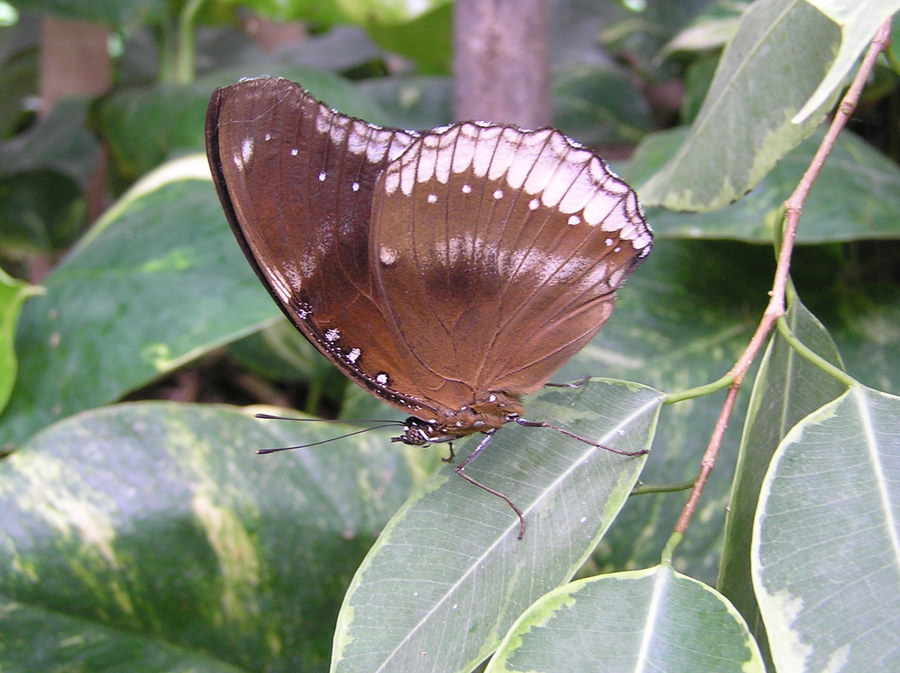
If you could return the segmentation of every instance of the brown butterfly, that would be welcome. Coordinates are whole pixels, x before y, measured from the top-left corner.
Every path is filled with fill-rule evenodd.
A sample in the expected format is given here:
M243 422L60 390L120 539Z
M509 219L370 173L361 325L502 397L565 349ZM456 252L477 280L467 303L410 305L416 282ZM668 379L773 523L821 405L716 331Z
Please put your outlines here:
M420 133L375 126L330 109L294 83L280 78L248 79L214 92L206 115L207 152L216 188L229 222L250 263L279 306L304 336L355 383L410 415L396 441L414 445L451 441L484 432L483 442L455 469L460 476L506 501L520 517L520 537L526 527L521 512L504 493L485 486L464 473L465 466L485 449L495 431L507 422L555 428L544 422L525 421L521 396L536 391L599 331L612 312L617 289L650 251L652 236L633 191L595 155L554 129L527 131L511 126L467 121Z

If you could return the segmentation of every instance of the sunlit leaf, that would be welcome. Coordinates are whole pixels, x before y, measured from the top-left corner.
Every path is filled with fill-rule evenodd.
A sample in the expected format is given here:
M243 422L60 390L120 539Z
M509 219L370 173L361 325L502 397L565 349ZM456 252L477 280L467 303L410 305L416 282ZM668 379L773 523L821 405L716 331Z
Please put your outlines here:
M809 98L824 76L836 53L840 37L839 29L833 22L803 0L758 0L743 14L738 31L724 52L707 96L690 133L673 159L646 183L640 193L645 205L662 205L673 210L705 211L718 209L740 198L754 187L782 157L813 131L826 115L828 107L823 104L801 125L794 124L789 120Z
M900 542L900 398L858 385L797 424L780 445L763 484L754 529L752 565L753 582L775 665L779 671L814 671L839 670L894 673L900 664Z
M763 673L765 669L758 649L740 616L725 598L709 587L666 566L659 566L651 569L607 575L574 582L549 593L536 602L517 622L507 635L485 673L588 671L598 673L638 673L651 670L669 673Z
M451 466L444 467L397 513L359 569L346 598L338 624L332 670L336 672L367 671L468 672L497 646L502 635L529 604L547 591L567 581L587 558L626 500L644 462L642 457L627 457L599 449L546 428L502 427L487 450L465 470L484 485L503 491L523 511L527 528L519 541L519 521L505 501L477 488L455 475ZM606 380L595 380L578 388L548 389L526 400L528 418L550 421L619 450L633 451L648 447L664 395L647 387ZM470 453L478 437L461 444L461 458Z

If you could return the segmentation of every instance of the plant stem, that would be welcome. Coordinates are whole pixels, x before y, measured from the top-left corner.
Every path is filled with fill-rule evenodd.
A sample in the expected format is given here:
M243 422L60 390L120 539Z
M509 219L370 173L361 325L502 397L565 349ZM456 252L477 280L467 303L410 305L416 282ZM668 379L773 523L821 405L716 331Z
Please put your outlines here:
M890 36L891 23L889 19L877 32L850 86L838 107L831 124L814 157L795 190L785 202L786 214L776 270L769 302L757 329L746 348L728 374L732 381L701 464L692 490L663 553L664 562L669 559L686 532L706 483L718 457L725 431L744 377L776 323L785 314L785 297L791 258L798 224L806 198L835 142L856 106L863 88L879 54L886 49ZM836 376L835 368L831 367L828 371ZM846 374L840 371L841 380L845 380Z
M177 41L174 68L174 82L185 86L193 81L195 74L196 48L195 43L196 15L203 4L204 0L187 0L178 18L178 24L176 37Z

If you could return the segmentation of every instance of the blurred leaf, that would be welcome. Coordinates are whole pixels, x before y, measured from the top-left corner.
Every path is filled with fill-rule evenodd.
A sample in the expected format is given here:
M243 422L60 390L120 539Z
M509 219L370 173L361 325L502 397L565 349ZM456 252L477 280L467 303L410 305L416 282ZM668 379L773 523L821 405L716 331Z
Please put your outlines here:
M810 3L835 22L841 29L841 40L839 50L827 74L810 98L796 115L793 121L801 122L827 101L830 95L841 86L860 56L868 47L878 28L900 9L900 0L865 0L849 3L844 0L809 0Z
M388 25L411 24L426 14L452 8L452 0L337 0L338 4L351 19L361 24L381 24Z
M453 48L452 41L452 26L453 4L447 0L426 0L426 2L409 2L409 6L430 6L428 13L414 12L402 23L381 19L369 20L363 24L369 34L378 45L387 50L416 61L416 72L425 75L445 75L451 72ZM390 7L392 3L382 3L377 0L360 0L359 5L372 6L372 17L380 16L381 12L373 8L380 5L384 8ZM397 0L397 6L406 4L408 0ZM354 3L358 0L346 0Z
M54 106L47 116L25 132L0 145L0 177L27 172L52 169L76 183L82 191L86 189L97 163L100 147L96 139L85 127L88 100L81 98L68 98L60 101Z
M763 485L754 527L752 564L753 584L769 639L772 655L778 670L845 670L892 673L900 668L900 642L897 638L900 600L900 434L897 421L900 416L900 398L858 385L798 423L779 446Z
M389 516L401 505L420 474L415 458L424 452L395 448L375 434L345 439L328 446L263 457L254 455L253 448L311 442L334 436L335 425L262 422L228 407L143 402L104 408L72 417L33 438L0 465L0 593L19 605L0 616L4 635L14 627L23 635L14 641L4 637L0 667L38 652L61 661L58 671L97 670L85 665L77 670L66 666L96 656L95 647L105 646L125 670L158 670L168 660L172 670L187 671L198 657L209 657L208 670L222 670L226 663L254 671L324 671L329 655L334 619L351 575ZM22 620L34 619L44 611L56 615L41 631L25 631Z
M100 155L100 144L85 127L87 99L70 98L59 101L46 117L27 130L0 145L0 248L8 258L18 259L39 253L47 254L68 248L86 225L86 202L84 194L97 168Z
M521 671L533 672L582 671L618 673L654 670L669 673L749 673L766 671L759 652L743 621L726 599L709 587L666 566L658 566L651 569L614 574L573 582L547 594L530 607L507 634L500 648L486 669L486 673Z
M114 24L147 23L155 23L168 15L169 2L164 0L16 0L16 9L55 14L76 20L99 22Z
M658 58L666 58L677 52L697 52L720 49L734 36L737 31L741 15L752 3L748 1L730 0L719 0L703 11L673 37L660 51Z
M11 395L17 372L17 361L14 346L14 338L18 317L25 300L42 292L42 288L11 278L0 268L0 413L4 409Z
M247 334L276 319L278 312L253 273L231 235L210 180L190 178L209 174L205 156L168 165L148 177L114 206L64 262L43 280L48 293L25 305L16 344L20 359L20 375L12 398L0 422L0 442L20 442L30 434L54 420L83 409L106 404L168 372L212 348Z
M746 418L726 523L726 536L718 587L732 602L742 615L760 644L764 643L765 634L751 587L750 558L752 528L762 482L776 448L791 428L810 413L842 394L846 387L817 366L800 356L779 333L775 331L767 348L754 381L749 411ZM795 297L791 302L785 319L794 335L812 350L836 366L841 367L840 356L830 336L821 324Z
M239 673L250 669L240 669L213 659L205 652L187 652L160 639L152 639L104 626L92 621L69 616L62 610L45 609L16 602L0 596L0 623L4 636L4 646L0 654L0 664L8 671L40 671L44 673L95 673L99 671L129 671L203 673Z
M278 381L292 381L325 378L332 370L343 378L342 374L322 356L302 334L288 320L279 320L248 336L229 345L229 353L233 356L245 367L267 378Z
M73 180L52 169L38 169L33 171L0 177L0 250L5 257L17 260L24 259L36 254L50 254L63 250L72 244L83 231L86 221L86 203L83 192Z
M688 65L684 79L684 89L680 112L680 119L683 124L690 124L696 119L713 79L719 60L719 54L711 54L696 58ZM643 140L652 142L653 135L647 135ZM669 157L673 155L677 147L673 147ZM672 130L671 133L678 133L678 130Z
M256 75L251 65L243 68L218 71L186 87L159 85L145 88L120 90L103 101L96 110L96 125L107 142L118 169L127 179L133 180L180 153L204 150L204 136L205 116L210 97L215 88L233 83L243 77ZM313 94L344 113L370 120L374 123L385 122L386 114L350 83L334 75L311 69L266 64L266 75L283 76L299 82Z
M0 140L5 140L11 136L29 113L26 102L28 96L34 96L38 90L40 55L39 48L35 46L20 51L0 61L0 88L3 92L0 102Z
M850 132L844 132L840 136L807 198L797 236L798 242L805 243L900 237L900 223L896 215L900 210L900 170L895 163ZM723 238L771 243L783 217L783 203L796 187L822 140L824 131L817 131L778 163L749 195L729 207L709 213L679 213L657 208L647 208L647 216L659 236L674 237ZM648 136L638 149L625 177L633 184L645 181L671 156L688 131L682 128ZM643 195L643 188L639 186L637 191Z
M838 26L803 0L758 0L744 13L737 33L726 49L703 106L686 139L674 157L644 185L641 195L645 205L662 205L673 210L705 211L720 208L740 198L758 184L776 162L813 131L826 115L828 106L823 104L803 125L789 122L822 80L836 53L840 35Z
M554 125L583 144L594 147L600 147L619 144L632 145L651 130L653 125L649 108L643 95L630 78L620 71L607 67L584 67L569 70L553 78L553 89Z
M452 106L452 83L449 77L401 76L393 76L359 81L357 86L389 113L394 125L406 129L424 130L451 123L453 119Z
M601 450L549 429L516 427L512 424L500 430L487 450L465 472L489 487L503 490L522 511L528 528L519 541L519 520L505 501L462 480L446 465L395 515L357 572L343 605L335 639L332 671L469 671L496 647L502 634L528 605L544 593L568 580L585 560L626 500L644 461ZM620 450L635 451L650 445L663 394L640 385L596 379L575 389L550 388L526 399L528 419L547 420ZM465 456L483 438L475 437L460 443Z
M337 23L347 22L349 18L341 6L341 0L290 0L286 2L282 0L218 0L223 3L245 8L273 19L283 21L304 20L314 24L327 26Z

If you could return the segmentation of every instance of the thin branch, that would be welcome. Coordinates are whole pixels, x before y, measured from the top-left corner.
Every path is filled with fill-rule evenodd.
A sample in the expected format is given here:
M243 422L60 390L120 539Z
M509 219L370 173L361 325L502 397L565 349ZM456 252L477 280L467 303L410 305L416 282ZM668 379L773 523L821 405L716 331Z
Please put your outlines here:
M891 23L889 19L877 32L850 87L840 103L830 126L818 150L795 190L785 202L786 214L778 260L769 303L757 329L745 350L727 375L733 379L704 456L692 491L684 507L663 555L668 560L687 530L705 485L716 462L725 432L743 379L776 323L785 313L785 294L798 223L806 198L835 142L857 105L860 95L880 53L885 50L889 41Z

